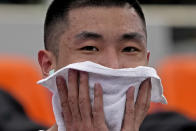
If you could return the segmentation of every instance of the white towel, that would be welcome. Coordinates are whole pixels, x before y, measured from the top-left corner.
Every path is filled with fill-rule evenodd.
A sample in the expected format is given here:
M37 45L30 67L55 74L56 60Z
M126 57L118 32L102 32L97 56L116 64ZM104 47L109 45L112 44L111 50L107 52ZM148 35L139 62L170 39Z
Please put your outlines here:
M142 81L150 77L151 77L152 88L151 97L151 101L156 102L160 102L166 105L167 101L163 95L163 90L160 78L159 77L156 72L156 70L150 67L141 66L134 68L118 69L114 69L108 68L98 64L91 62L87 61L83 62L71 64L57 71L53 74L46 78L42 80L38 81L38 83L48 88L53 94L52 100L54 115L55 113L55 117L58 127L58 131L65 131L65 125L61 114L62 110L60 105L60 101L56 85L56 76L60 75L64 77L68 82L68 70L71 69L88 72L89 76L89 86L90 92L91 104L93 103L94 93L94 84L99 83L102 85L103 89L104 112L107 125L110 131L120 131L124 113L126 98L126 93L130 86L135 86L134 100L136 100L137 95L139 87Z

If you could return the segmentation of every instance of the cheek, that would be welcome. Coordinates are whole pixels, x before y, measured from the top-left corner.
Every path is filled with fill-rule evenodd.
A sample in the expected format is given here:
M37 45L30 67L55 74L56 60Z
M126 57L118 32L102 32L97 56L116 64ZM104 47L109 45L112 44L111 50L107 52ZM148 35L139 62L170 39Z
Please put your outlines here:
M71 55L68 54L72 54L72 51L67 48L60 47L59 52L59 54L57 64L57 69L59 69L65 66L66 66L71 63Z
M75 63L81 62L88 61L96 62L97 64L97 60L98 56L93 55L89 55L85 54L85 55L80 53L76 51L68 50L70 51L66 51L59 53L59 58L57 63L58 67L57 68L59 69L70 64Z
M121 57L119 61L122 68L134 68L138 66L147 66L148 62L147 61L147 57L144 55L140 55L136 56L127 56Z

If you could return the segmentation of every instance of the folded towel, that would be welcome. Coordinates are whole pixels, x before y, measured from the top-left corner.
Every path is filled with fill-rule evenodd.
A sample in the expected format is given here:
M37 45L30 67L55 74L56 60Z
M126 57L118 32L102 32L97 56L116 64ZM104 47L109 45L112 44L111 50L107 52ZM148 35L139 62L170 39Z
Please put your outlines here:
M48 77L42 80L38 81L38 83L48 88L53 94L52 103L56 121L58 126L58 131L65 131L65 125L61 113L62 111L59 97L56 85L56 76L60 75L64 77L68 83L68 70L71 69L88 72L89 76L89 89L91 104L93 103L94 93L94 83L100 83L103 88L103 94L104 112L107 125L110 131L120 131L124 113L126 98L126 92L131 86L135 86L134 99L135 101L136 99L141 82L150 77L152 86L151 97L151 101L156 102L160 102L166 105L167 101L163 95L163 90L160 78L159 77L156 72L156 70L150 67L141 66L134 68L114 69L108 68L98 64L88 61L84 62L71 64L57 71Z

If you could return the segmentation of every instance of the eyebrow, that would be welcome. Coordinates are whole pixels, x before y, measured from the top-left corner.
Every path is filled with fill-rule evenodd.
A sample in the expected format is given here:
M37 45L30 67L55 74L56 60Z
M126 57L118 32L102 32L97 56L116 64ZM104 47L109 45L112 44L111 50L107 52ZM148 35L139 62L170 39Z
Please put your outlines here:
M123 34L120 38L120 41L128 41L132 40L141 41L145 39L145 38L142 34L135 32L130 32L132 33L127 33Z
M131 33L126 33L120 36L121 37L117 40L121 41L125 41L123 42L128 41L138 41L138 44L139 42L142 46L144 44L142 44L143 42L141 41L145 40L145 36L137 32L129 32ZM75 38L79 40L90 40L88 39L97 40L104 40L104 37L100 34L93 32L86 31L82 31L81 33L75 35Z
M81 40L92 39L96 40L99 39L103 39L103 36L94 32L92 32L84 31L80 33L75 36L76 39L83 39Z

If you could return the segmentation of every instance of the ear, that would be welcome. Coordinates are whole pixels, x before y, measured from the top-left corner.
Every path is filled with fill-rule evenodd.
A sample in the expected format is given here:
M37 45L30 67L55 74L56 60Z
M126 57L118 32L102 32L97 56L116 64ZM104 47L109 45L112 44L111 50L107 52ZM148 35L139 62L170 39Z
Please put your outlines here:
M49 76L49 74L50 70L55 69L56 65L56 59L54 55L52 55L54 54L46 50L40 50L38 53L38 59L42 72L44 78L48 76Z
M150 51L148 49L147 54L147 65L149 65L150 55Z

